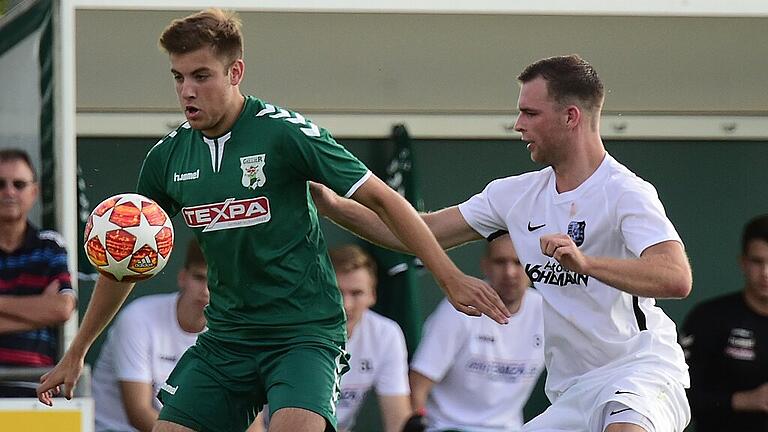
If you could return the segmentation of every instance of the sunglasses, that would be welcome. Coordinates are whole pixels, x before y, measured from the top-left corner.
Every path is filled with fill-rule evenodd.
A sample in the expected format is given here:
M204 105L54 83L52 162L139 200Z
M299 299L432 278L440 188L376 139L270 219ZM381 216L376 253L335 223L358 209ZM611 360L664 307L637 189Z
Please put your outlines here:
M34 183L34 181L16 180L8 180L0 177L0 190L3 190L10 184L15 190L20 191L24 190L28 186Z

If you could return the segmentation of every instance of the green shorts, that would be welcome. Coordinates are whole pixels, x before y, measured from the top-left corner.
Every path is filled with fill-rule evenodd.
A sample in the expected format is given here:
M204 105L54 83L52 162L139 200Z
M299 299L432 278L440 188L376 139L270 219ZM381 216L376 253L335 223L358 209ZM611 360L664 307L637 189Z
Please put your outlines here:
M344 344L323 340L291 339L267 346L258 347L225 343L203 335L198 338L198 342L184 354L159 392L158 397L164 405L158 419L182 425L200 432L228 432L245 431L263 406L268 402L271 412L288 407L302 408L319 414L326 419L326 431L336 431L335 407L339 396L339 378L348 368L348 356L344 350Z

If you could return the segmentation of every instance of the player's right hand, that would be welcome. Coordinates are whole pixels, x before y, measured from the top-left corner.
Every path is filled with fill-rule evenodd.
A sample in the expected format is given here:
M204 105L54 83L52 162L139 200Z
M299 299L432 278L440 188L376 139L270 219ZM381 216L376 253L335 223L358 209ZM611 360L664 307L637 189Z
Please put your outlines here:
M445 283L444 288L450 303L459 311L471 316L479 316L483 314L489 317L500 324L507 324L511 314L500 298L497 292L482 280L466 275L462 273L460 277L451 281Z
M75 385L81 375L84 363L83 357L72 356L67 353L53 369L40 378L40 384L37 388L37 392L38 400L42 403L49 406L53 406L53 397L63 394L66 399L72 399Z

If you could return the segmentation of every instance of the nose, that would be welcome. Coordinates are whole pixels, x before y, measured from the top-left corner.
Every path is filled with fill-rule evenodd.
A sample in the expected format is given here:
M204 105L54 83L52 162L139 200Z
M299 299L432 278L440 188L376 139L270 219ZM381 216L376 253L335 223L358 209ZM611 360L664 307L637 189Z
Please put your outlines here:
M523 132L524 130L524 128L521 123L521 114L519 114L516 119L513 127L515 131L519 132Z
M351 296L346 295L342 295L343 305L344 308L347 312L351 307L353 302Z
M196 96L196 90L194 84L191 80L186 80L178 85L178 89L179 95L182 99L187 100L194 99Z

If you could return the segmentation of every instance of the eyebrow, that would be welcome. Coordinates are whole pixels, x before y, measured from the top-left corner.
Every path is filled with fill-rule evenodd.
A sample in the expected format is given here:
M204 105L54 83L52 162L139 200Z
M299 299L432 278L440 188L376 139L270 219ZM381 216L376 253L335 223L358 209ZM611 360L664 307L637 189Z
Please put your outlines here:
M194 75L198 73L211 71L211 69L207 67L201 67L203 68L199 68L191 72L190 75ZM182 73L172 68L171 67L171 72L174 74L184 75Z

